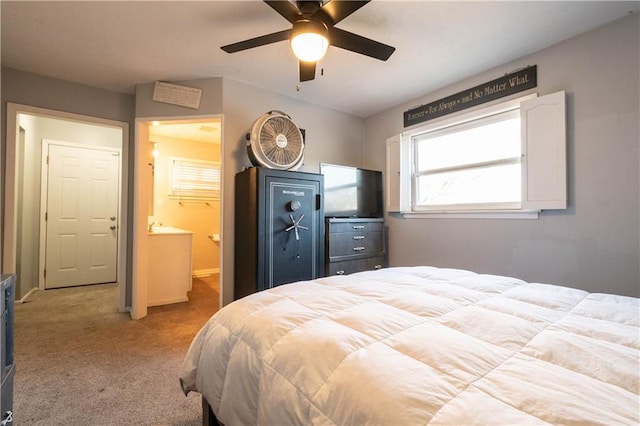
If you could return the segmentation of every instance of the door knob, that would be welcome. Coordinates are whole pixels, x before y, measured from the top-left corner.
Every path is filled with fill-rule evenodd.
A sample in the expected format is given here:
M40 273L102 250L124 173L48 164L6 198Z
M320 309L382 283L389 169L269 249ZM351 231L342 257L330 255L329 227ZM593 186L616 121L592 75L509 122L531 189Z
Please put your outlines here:
M115 216L111 216L110 219L111 221L115 221L116 219L116 217Z
M111 231L112 230L115 230L117 228L115 227L117 226L114 225L110 226Z

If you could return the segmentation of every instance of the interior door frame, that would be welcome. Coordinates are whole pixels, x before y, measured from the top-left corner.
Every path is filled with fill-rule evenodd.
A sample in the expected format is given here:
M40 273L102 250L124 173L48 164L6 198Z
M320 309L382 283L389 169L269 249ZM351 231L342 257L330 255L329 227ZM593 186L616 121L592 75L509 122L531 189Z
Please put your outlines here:
M16 176L18 167L17 162L17 150L19 139L18 115L23 114L110 127L120 127L122 134L120 164L120 193L119 204L120 226L118 230L117 276L118 295L117 310L121 312L127 312L126 299L127 292L126 277L128 267L127 256L128 200L129 138L129 123L26 105L8 102L7 106L5 166L3 230L2 237L2 273L15 273L17 266L17 181Z
M225 166L224 155L224 116L220 114L210 114L208 115L136 117L134 127L134 142L133 177L135 184L133 192L133 218L132 278L131 301L131 316L133 320L141 319L147 316L148 266L148 215L149 211L148 198L151 190L150 184L144 175L148 168L148 158L145 152L147 147L142 143L143 139L148 139L148 126L155 122L176 122L185 121L196 122L202 120L219 119L221 136L220 145L221 154L220 169L220 237L222 242L224 238L224 232L223 228L225 212L224 181L224 170ZM223 261L224 257L223 244L220 244L219 297L219 307L223 307Z
M87 145L79 143L49 139L43 139L41 149L41 176L40 213L40 228L39 259L39 288L43 291L46 287L46 278L43 273L46 265L46 239L48 235L48 226L45 213L46 215L48 204L48 190L49 186L48 171L49 165L47 159L49 155L49 146L54 145L84 149L90 149L111 152L117 152L120 158L122 155L122 148L116 148L97 145ZM120 203L121 201L120 192L122 188L122 175L121 170L118 170L118 211L120 211ZM117 233L116 237L118 241L121 236L120 231L122 227L119 217L116 223L117 229ZM118 263L116 260L116 267L118 270ZM123 166L120 161L119 168Z

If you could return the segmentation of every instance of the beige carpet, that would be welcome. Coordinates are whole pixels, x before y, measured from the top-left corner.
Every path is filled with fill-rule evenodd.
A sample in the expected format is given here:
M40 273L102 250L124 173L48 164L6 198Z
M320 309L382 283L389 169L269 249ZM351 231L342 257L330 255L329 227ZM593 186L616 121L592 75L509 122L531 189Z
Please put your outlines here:
M193 291L189 293L189 302L149 308L148 317L138 321L129 320L129 314L115 312L117 288L112 285L100 285L35 292L26 303L16 305L15 346L16 373L14 387L14 425L201 425L200 395L192 393L187 397L182 393L178 379L178 373L184 356L193 337L210 316L217 310L219 298L217 276L193 280Z

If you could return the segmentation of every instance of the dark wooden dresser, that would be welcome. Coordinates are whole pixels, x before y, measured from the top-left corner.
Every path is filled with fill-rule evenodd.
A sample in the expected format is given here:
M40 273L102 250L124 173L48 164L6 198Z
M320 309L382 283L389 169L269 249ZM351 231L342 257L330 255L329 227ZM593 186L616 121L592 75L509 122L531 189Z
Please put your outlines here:
M380 218L327 218L325 225L326 229L325 238L325 272L327 276L347 274L363 271L381 269L385 264L385 249L384 220Z

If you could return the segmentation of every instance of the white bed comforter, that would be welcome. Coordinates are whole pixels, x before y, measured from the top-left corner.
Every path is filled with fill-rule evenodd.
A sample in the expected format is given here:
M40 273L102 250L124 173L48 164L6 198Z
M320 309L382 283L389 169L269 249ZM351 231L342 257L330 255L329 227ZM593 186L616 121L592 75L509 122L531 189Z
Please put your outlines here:
M321 425L527 424L639 424L639 353L639 299L588 292L554 285L529 283L513 278L476 274L469 271L428 267L406 267L324 278L281 286L236 301L215 314L194 339L183 364L180 379L185 392L197 391L207 399L220 421L228 426L247 424L280 425Z

